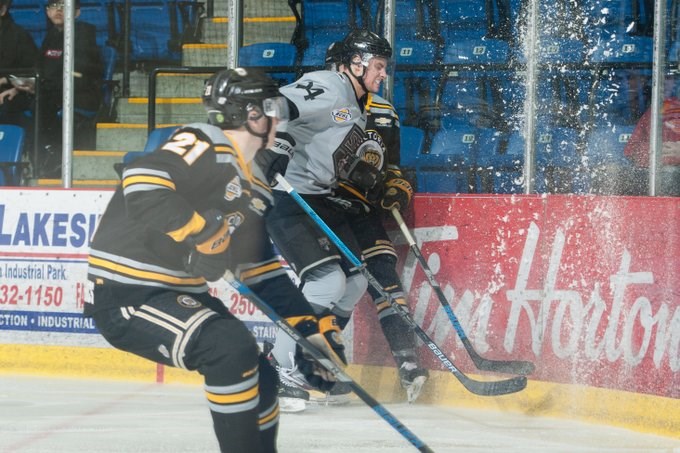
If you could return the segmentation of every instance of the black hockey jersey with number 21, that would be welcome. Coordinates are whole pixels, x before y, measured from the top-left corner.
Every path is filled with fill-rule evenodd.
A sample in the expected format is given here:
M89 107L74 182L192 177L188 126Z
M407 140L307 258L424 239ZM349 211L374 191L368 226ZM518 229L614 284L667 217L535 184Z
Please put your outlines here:
M120 185L99 222L90 251L88 277L89 281L146 286L152 288L164 288L191 293L203 292L208 289L204 278L191 276L184 269L184 260L189 250L185 240L188 235L197 233L197 223L201 224L198 215L212 208L222 210L230 225L230 242L224 257L234 263L260 262L273 257L264 228L263 216L272 203L271 190L259 168L245 162L238 147L227 138L221 129L210 125L196 123L179 128L158 150L137 160L125 168Z

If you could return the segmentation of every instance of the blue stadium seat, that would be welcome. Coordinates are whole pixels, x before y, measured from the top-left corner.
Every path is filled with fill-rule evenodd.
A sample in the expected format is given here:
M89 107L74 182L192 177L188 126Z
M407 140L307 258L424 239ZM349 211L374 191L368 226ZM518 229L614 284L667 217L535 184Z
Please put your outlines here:
M653 43L651 37L624 35L616 35L613 39L601 40L591 53L589 61L595 65L597 77L595 86L592 92L591 112L595 123L623 123L632 124L637 121L649 104L651 81L651 69L619 68L622 63L640 63L652 65Z
M613 165L632 166L631 162L623 153L625 147L636 125L629 125L615 124L610 126L605 126L597 128L588 135L585 153L585 160L587 165L591 168L602 165Z
M338 32L334 34L324 34L317 36L311 41L309 42L309 46L304 50L300 64L301 66L318 67L323 67L324 61L326 57L326 51L331 44L344 38L343 34Z
M619 63L651 63L653 56L653 41L651 37L621 34L617 34L607 38L607 35L600 35L600 39L592 50L588 61L596 64Z
M585 62L586 52L585 44L581 40L572 38L550 37L542 37L539 46L539 62L549 64L580 64ZM524 57L522 54L519 61L524 61Z
M588 183L591 193L602 194L631 195L639 195L646 190L647 178L646 169L637 169L624 154L624 150L636 125L616 124L596 128L588 134L585 146L583 159L584 163L584 174L588 179Z
M251 66L268 67L287 67L291 70L283 72L278 71L274 72L270 72L270 76L276 80L282 85L292 83L295 79L296 73L294 68L296 59L296 49L294 45L289 43L275 42L268 42L264 43L258 43L244 46L239 49L239 65L245 67ZM323 64L323 58L319 61Z
M41 46L47 31L47 20L44 7L44 2L39 2L35 1L21 3L13 2L10 13L15 22L29 32L38 48Z
M27 168L28 163L22 161L22 155L24 144L25 133L23 128L13 125L0 125L0 186L17 186L21 185L21 179L23 171Z
M468 39L455 42L448 44L445 50L443 60L443 64L501 64L508 63L511 55L510 46L508 42L503 40L486 38L480 39Z
M175 130L177 130L177 126L167 126L153 129L147 139L144 149L141 151L128 151L123 157L123 162L114 164L114 169L119 176L120 177L126 165L127 165L145 154L153 152L170 137Z
M483 183L484 192L489 192L502 194L523 193L524 183L523 171L524 159L525 142L524 138L519 131L514 131L504 138L504 143L497 142L497 146L484 146L480 148L477 160L477 167L489 176L490 181Z
M446 43L452 43L462 35L482 37L487 34L488 30L487 11L486 7L487 3L482 1L456 0L440 0L439 4L441 25L442 29L441 32Z
M588 20L591 34L602 34L640 33L651 30L651 26L653 22L653 11L645 11L643 1L631 0L593 0L585 11L589 15Z
M474 176L473 168L476 156L478 129L472 125L463 121L449 123L447 129L442 129L434 135L429 153L419 155L416 162L417 188L418 192L443 193L473 193L477 192Z
M295 48L292 44L279 42L267 42L263 43L258 43L244 46L239 49L239 63L243 66L289 66L294 64L295 58Z
M401 151L400 155L401 159L400 165L406 167L415 167L424 148L425 136L424 130L411 126L400 126L400 145Z
M132 0L130 7L130 57L132 61L156 61L179 62L182 58L177 33L178 22L174 3L160 0ZM121 31L125 15L125 0L115 0L118 13L117 24Z
M410 68L409 65L429 65L434 62L438 52L436 44L431 41L412 39L410 40L402 40L397 42L393 53L396 64L394 89L393 94L393 104L398 113L403 124L416 126L418 122L418 115L423 107L434 104L435 95L440 75L440 71Z
M534 188L537 193L577 193L581 194L589 192L589 180L587 172L583 171L582 161L579 150L581 140L578 129L558 127L544 127L538 130L536 140L536 178Z

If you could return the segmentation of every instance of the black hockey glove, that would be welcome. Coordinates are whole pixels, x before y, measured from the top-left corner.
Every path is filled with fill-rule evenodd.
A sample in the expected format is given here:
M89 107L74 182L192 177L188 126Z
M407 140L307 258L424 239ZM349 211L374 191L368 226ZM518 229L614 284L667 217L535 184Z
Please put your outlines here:
M388 168L386 175L386 180L384 186L384 193L380 204L383 209L390 211L393 207L400 211L403 211L407 209L413 195L413 190L411 185L407 180L403 178L401 171L397 168Z
M229 245L230 239L229 227L224 216L219 210L211 209L201 214L206 223L203 229L197 234L187 237L186 242L191 246L191 250L185 260L185 268L187 272L194 276L203 277L208 281L216 281L222 278L227 269L228 261L224 253Z
M343 369L347 363L344 351L344 345L339 335L340 331L335 320L335 316L330 314L322 317L320 321L307 319L293 326L321 352ZM322 391L327 392L335 385L336 379L334 375L316 361L302 348L298 344L295 358L298 368L310 385Z
M275 177L277 173L283 176L285 174L290 158L288 154L283 153L279 153L274 150L266 148L258 151L255 155L254 160L266 177L268 183L272 186L276 185Z

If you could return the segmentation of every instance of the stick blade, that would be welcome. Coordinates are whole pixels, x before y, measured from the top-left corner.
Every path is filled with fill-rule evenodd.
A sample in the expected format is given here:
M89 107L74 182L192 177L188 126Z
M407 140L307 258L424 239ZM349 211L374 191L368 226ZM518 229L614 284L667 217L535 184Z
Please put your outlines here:
M461 382L471 393L482 396L497 396L515 393L525 389L527 385L527 378L524 376L518 376L506 380L496 381L476 381L468 378L461 381Z
M493 360L480 357L476 360L474 360L475 365L479 370L492 372L525 376L531 374L535 371L535 367L534 363L528 361L514 360Z

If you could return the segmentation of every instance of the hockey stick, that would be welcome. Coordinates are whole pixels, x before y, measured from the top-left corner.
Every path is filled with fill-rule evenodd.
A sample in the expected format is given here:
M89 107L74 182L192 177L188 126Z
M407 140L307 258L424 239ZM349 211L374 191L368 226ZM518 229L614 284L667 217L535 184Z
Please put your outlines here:
M415 241L398 210L394 207L391 212L407 241L411 250L414 254L423 270L430 284L435 291L440 302L474 364L479 370L524 375L530 374L535 370L535 366L532 362L517 360L497 360L487 359L479 355L471 343L446 298Z
M379 283L370 273L361 262L342 241L318 215L286 180L278 173L276 179L286 192L290 194L297 203L315 222L342 252L353 265L360 269L369 282L391 305L394 310L414 331L428 347L442 364L455 376L468 391L477 395L490 396L513 393L523 390L527 384L526 377L520 376L500 381L478 381L470 378L457 368L453 363L403 308L393 300L390 294L385 291Z
M336 377L338 381L348 384L354 393L416 448L421 452L433 453L433 450L422 441L355 381L339 366L315 347L311 342L304 337L272 308L246 285L236 278L231 272L227 271L224 278L233 288L252 302L281 329L299 345L317 362Z

